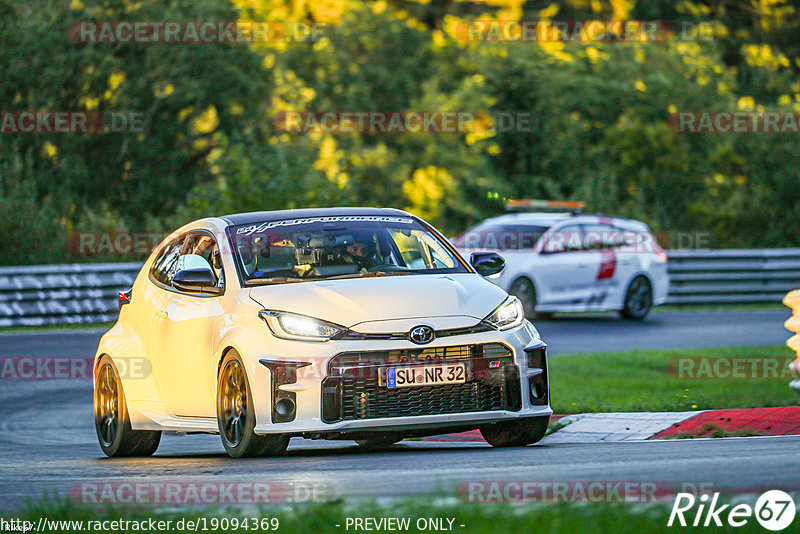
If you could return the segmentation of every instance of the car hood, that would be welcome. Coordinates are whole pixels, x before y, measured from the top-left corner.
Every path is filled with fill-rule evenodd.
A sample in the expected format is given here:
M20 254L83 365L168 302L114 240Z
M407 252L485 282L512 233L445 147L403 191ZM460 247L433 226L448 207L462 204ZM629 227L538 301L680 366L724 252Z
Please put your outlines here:
M507 298L507 294L500 288L475 273L441 275L427 274L312 281L270 285L255 287L250 290L250 297L266 309L285 311L311 316L348 327L364 322L397 319L449 316L468 316L480 320L490 313Z

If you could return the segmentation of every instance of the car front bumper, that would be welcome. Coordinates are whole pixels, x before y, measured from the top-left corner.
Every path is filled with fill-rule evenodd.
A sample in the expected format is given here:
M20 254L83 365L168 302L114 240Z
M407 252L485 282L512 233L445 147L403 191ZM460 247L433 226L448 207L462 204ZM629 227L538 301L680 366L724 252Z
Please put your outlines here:
M274 354L264 354L249 363L249 376L256 414L255 433L260 434L284 433L298 436L336 439L378 432L397 432L406 435L436 434L438 430L476 428L485 424L551 415L545 345L529 324L524 324L508 331L489 331L436 339L428 345L420 346L404 340L360 341L346 340L312 343L280 340ZM344 354L412 354L419 353L452 354L453 350L467 347L490 347L471 351L468 357L448 356L446 360L423 360L391 364L398 366L465 362L469 373L465 384L457 386L440 385L403 388L402 392L378 386L376 373L390 364L380 364L349 368L341 375L331 369L332 360ZM276 407L281 400L292 409L288 414ZM491 352L489 348L506 351L499 355ZM332 402L338 409L331 410ZM304 354L299 357L286 354Z

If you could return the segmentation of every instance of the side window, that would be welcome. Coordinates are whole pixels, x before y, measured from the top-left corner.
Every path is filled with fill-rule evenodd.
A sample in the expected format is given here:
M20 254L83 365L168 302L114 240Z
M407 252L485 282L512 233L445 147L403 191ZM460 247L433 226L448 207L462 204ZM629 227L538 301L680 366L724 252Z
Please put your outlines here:
M180 256L181 249L184 243L184 238L182 237L164 247L164 248L154 262L152 270L153 277L160 282L166 285L171 285L172 278L178 270L178 260Z
M410 231L408 235L396 230L389 230L390 236L394 240L406 266L411 269L436 269L453 268L456 264L455 259L443 248L442 244L437 241L429 234L415 230Z
M222 278L222 264L218 246L215 240L207 234L203 233L190 234L186 239L180 251L180 254L177 260L177 267L176 271L186 269L207 268L213 271L219 285Z
M580 225L575 224L571 224L548 234L548 238L542 250L547 253L571 252L584 250L585 234Z
M604 250L621 247L625 244L625 240L621 231L609 225L601 224L588 224L584 225L585 235L585 245L588 250Z

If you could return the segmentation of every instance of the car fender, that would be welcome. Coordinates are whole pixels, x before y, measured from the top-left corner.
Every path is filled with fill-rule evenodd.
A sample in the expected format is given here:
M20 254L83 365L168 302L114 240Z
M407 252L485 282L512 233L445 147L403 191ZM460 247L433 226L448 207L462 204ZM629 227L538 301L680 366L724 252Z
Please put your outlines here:
M152 364L146 346L140 334L125 323L118 321L101 339L95 357L93 367L93 377L100 359L104 355L108 355L113 361L118 370L125 397L129 405L133 402L162 402L160 390L156 382Z
M239 324L231 323L220 338L217 351L215 376L219 376L221 365L225 357L231 350L235 350L241 358L249 385L256 415L256 425L271 424L271 374L268 368L258 362L268 354L266 349L269 338L268 326L254 314L254 318L247 320L239 317ZM215 382L213 390L216 397L217 389L217 383Z

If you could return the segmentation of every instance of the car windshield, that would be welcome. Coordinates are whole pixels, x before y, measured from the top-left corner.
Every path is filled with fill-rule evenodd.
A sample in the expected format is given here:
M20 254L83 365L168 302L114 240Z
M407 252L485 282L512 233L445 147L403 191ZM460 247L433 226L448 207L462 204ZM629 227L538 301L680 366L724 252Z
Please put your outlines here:
M271 221L233 227L228 231L234 247L236 262L247 284L264 284L336 278L347 278L418 273L456 273L469 271L444 242L418 221L409 217L369 216L331 216Z

